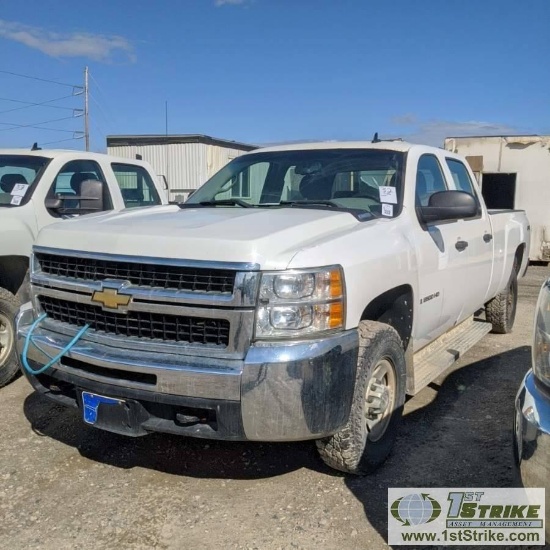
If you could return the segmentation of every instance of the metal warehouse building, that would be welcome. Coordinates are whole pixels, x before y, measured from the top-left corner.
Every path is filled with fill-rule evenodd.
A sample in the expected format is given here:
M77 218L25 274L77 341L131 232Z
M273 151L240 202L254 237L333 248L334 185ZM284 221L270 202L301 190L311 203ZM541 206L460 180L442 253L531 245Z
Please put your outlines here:
M115 135L107 137L107 150L109 154L129 158L141 157L145 161L150 163L158 176L165 184L168 191L169 200L184 200L190 192L196 189L232 159L244 153L256 148L256 146L212 137L204 135Z
M489 209L521 209L526 211L531 227L531 244L529 257L531 261L550 262L550 136L530 135L508 135L506 136L471 137L450 137L444 140L445 149L464 155L470 164L479 182L485 201Z

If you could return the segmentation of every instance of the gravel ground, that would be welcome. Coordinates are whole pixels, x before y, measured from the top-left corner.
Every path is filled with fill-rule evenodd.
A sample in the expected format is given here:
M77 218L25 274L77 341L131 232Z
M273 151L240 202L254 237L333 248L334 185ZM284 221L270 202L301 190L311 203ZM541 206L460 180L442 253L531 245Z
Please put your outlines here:
M33 392L23 378L0 391L0 538L0 549L64 549L149 548L172 549L232 548L377 549L386 548L387 487L428 486L506 487L515 485L511 443L514 395L529 365L533 312L540 285L550 270L533 266L520 284L520 299L514 332L509 335L488 335L440 379L408 402L401 436L388 462L376 473L366 478L348 477L329 470L319 461L313 443L269 444L211 442L157 434L135 440L100 431L83 424L77 412L56 406Z

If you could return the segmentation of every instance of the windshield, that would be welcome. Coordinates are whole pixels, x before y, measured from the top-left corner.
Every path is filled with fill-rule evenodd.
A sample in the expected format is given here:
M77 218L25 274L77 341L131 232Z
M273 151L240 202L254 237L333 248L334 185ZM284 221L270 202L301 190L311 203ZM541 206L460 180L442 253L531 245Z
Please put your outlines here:
M244 155L233 160L195 192L183 206L272 207L331 208L365 214L395 216L400 210L402 179L403 153L394 151L373 149L328 149L267 152Z
M16 207L27 202L32 192L32 185L37 179L41 171L49 161L49 159L42 157L27 155L0 155L0 206L7 206Z

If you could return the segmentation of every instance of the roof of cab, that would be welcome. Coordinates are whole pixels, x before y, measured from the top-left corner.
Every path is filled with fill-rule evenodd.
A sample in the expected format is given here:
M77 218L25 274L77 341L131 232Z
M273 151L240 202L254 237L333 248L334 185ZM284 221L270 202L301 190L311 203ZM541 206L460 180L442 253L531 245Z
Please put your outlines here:
M53 159L61 156L65 156L83 159L98 160L107 158L112 161L115 160L128 163L129 162L139 164L144 162L138 159L134 159L105 154L86 151L65 149L39 149L33 150L29 149L17 148L7 149L0 149L0 155L19 155L43 157Z
M314 142L292 143L266 147L255 150L246 154L254 154L268 152L306 150L355 149L372 149L391 150L401 152L407 152L412 148L420 147L428 149L438 149L435 147L415 144L399 140L381 140L376 142L368 141L336 141Z

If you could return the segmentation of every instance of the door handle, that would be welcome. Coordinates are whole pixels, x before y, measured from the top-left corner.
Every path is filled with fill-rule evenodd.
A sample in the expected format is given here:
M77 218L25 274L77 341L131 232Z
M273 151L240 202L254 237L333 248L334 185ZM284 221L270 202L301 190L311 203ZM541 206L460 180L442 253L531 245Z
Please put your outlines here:
M483 237L484 242L489 243L492 239L493 238L492 234L488 233L485 233Z
M456 242L455 247L458 251L462 251L466 249L468 246L468 242L466 241L460 240Z

